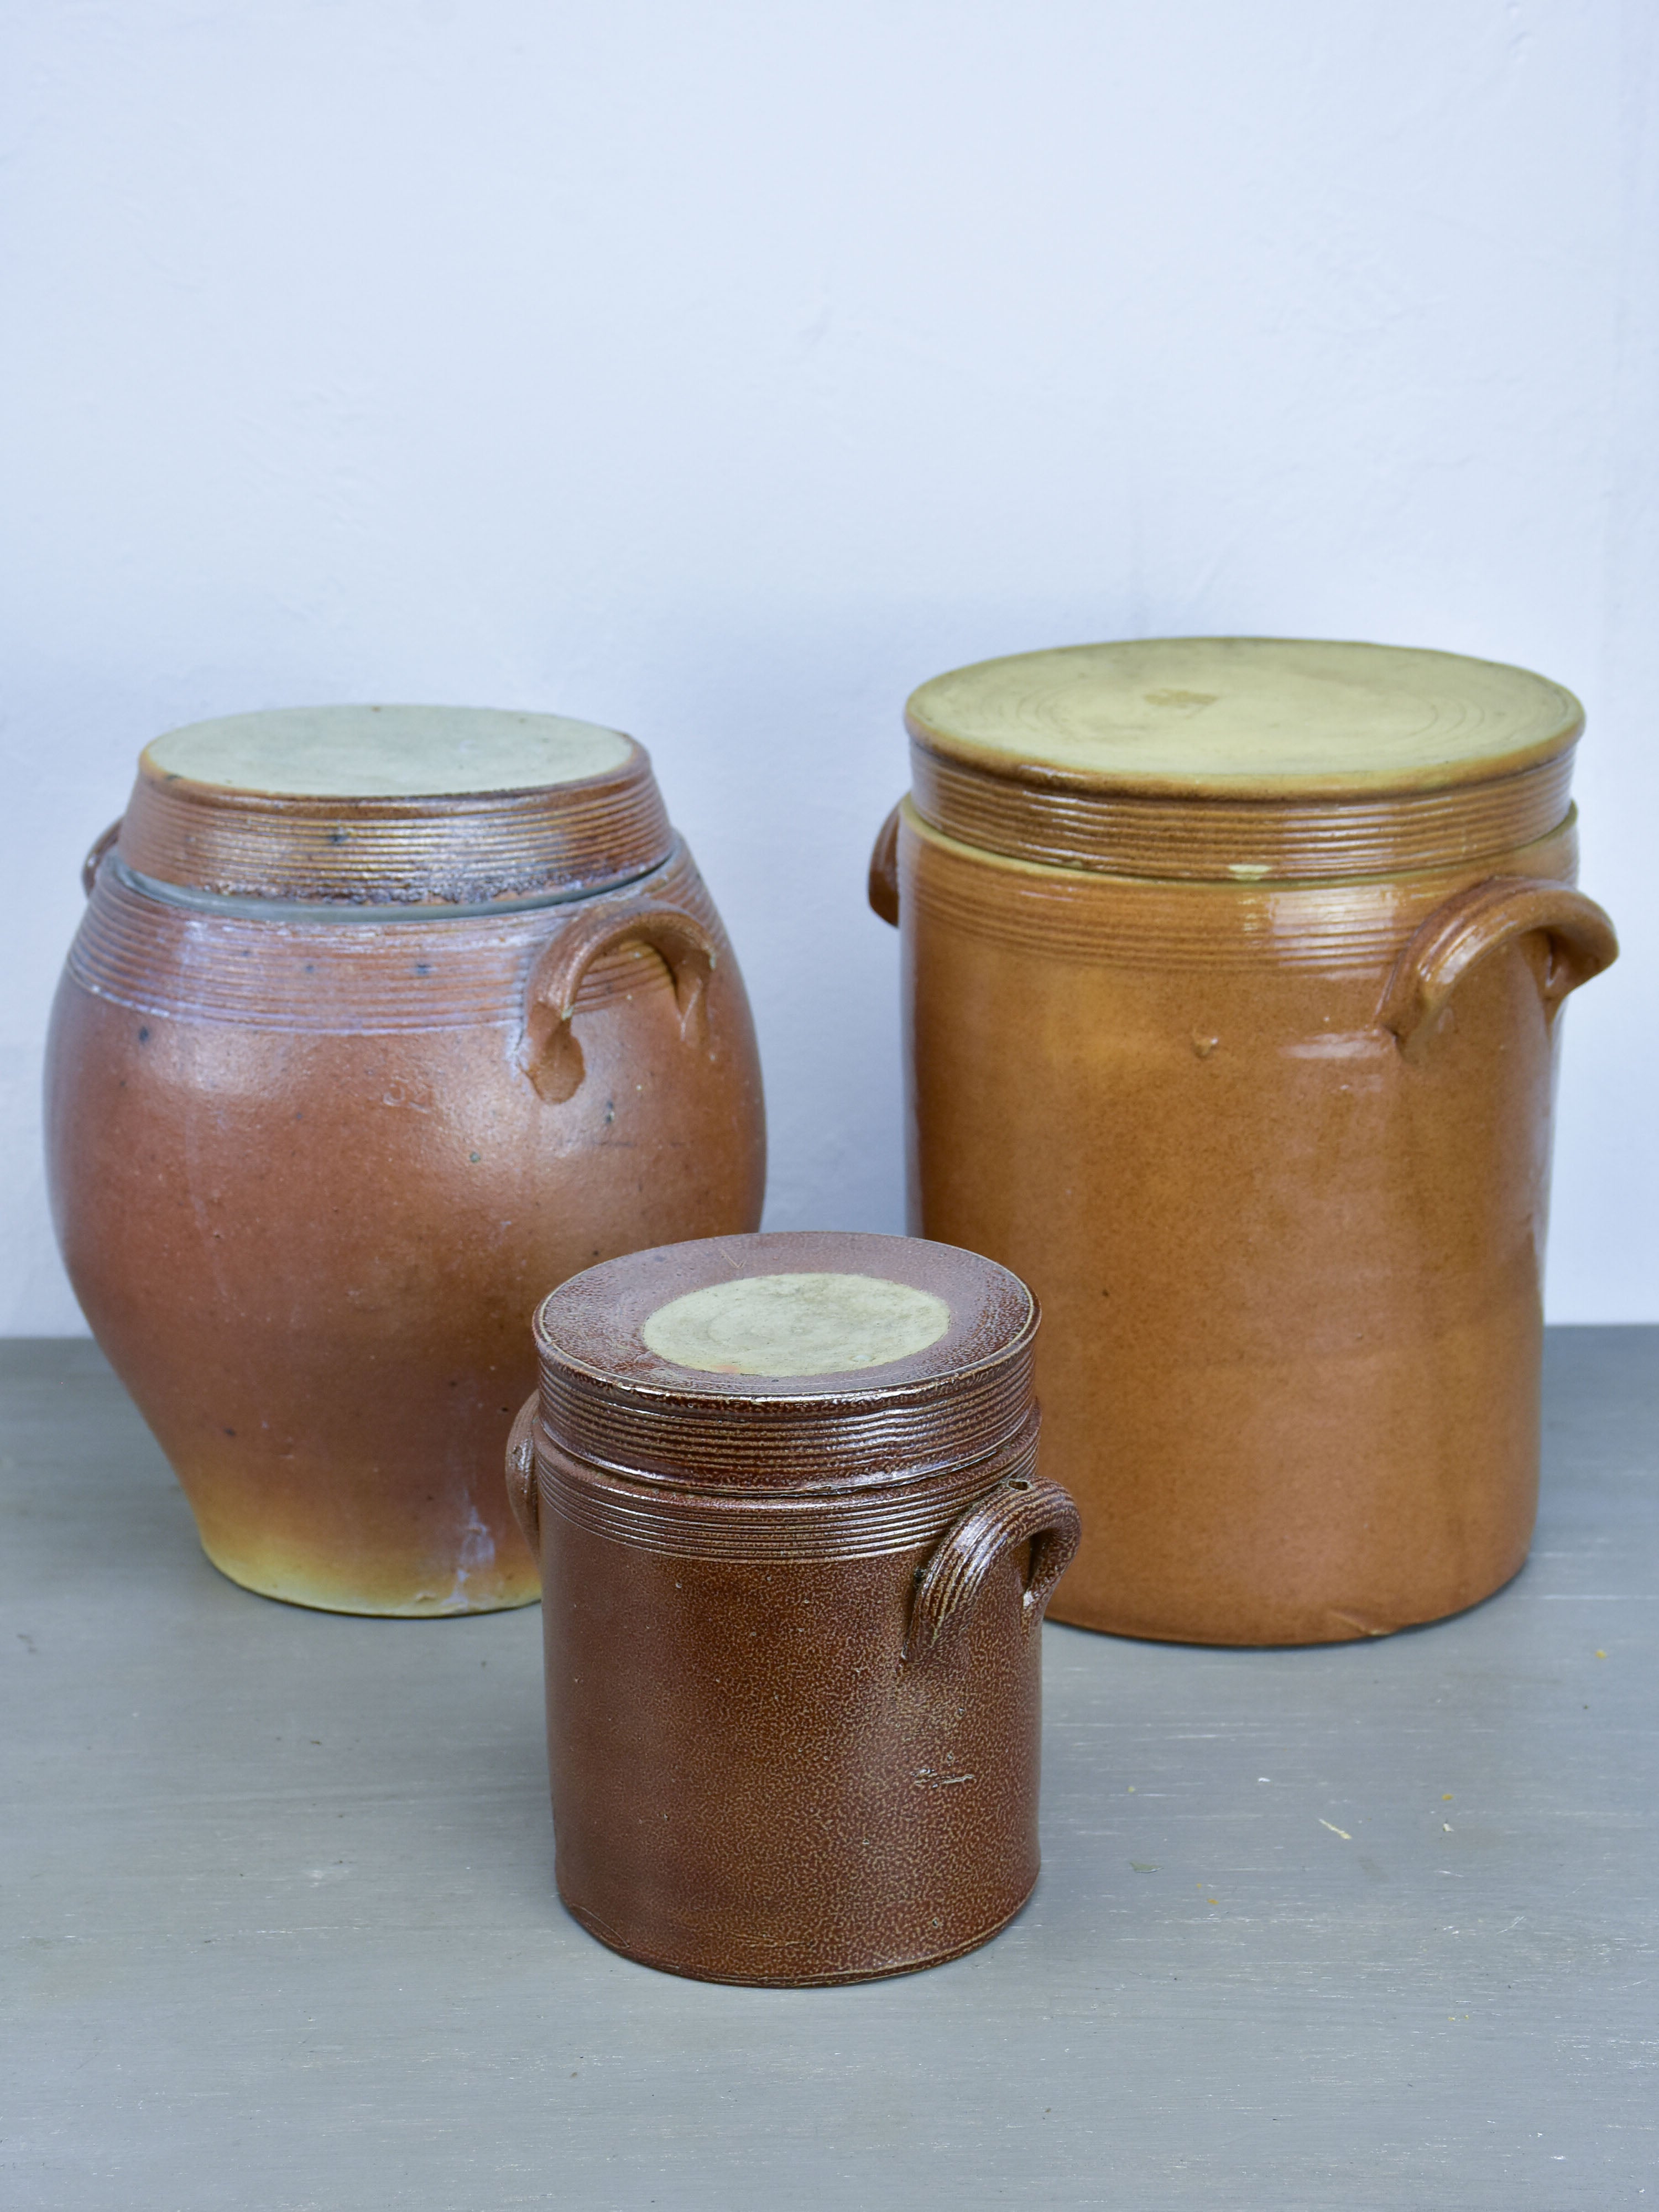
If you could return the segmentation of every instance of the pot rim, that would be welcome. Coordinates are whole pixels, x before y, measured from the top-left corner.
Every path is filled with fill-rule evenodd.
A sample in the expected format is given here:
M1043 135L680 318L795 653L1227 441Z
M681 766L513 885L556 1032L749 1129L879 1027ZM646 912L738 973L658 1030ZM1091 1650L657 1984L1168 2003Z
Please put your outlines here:
M613 878L558 887L539 893L478 902L400 902L389 900L310 902L215 892L145 875L112 851L106 863L115 879L129 890L161 902L214 916L299 925L382 924L489 919L605 897L660 873L680 848L677 837L665 860Z

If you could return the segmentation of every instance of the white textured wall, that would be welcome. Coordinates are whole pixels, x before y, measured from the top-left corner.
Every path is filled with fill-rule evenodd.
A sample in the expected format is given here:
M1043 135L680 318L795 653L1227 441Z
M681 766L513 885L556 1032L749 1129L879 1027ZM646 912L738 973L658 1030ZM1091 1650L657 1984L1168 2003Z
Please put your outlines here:
M1659 553L1659 9L1642 0L11 0L0 30L0 350L7 951L0 975L0 1328L69 1331L80 1322L52 1251L38 1163L37 1066L50 989L76 915L81 850L122 804L137 747L169 725L253 706L384 697L550 708L623 726L645 739L736 937L757 1000L773 1110L772 1224L900 1224L894 940L862 905L867 842L904 776L898 708L915 681L966 659L1085 637L1202 630L1374 637L1522 660L1575 687L1591 711L1580 775L1587 884L1624 927L1626 962L1573 1006L1562 1103L1553 1307L1558 1319L1659 1316L1653 1128Z

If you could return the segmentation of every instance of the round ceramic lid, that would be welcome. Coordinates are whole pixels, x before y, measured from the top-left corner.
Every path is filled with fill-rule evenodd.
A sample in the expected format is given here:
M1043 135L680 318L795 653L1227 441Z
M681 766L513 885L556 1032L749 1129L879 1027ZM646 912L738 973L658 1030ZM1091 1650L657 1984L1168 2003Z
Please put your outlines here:
M925 1240L827 1231L738 1236L665 1247L607 1261L566 1281L543 1302L536 1318L544 1417L556 1439L580 1455L688 1480L773 1487L810 1484L854 1460L867 1467L966 1461L995 1448L1029 1416L1030 1358L1038 1309L1018 1277L976 1255Z
M545 1353L629 1389L656 1389L682 1398L846 1398L958 1374L1001 1354L1029 1335L1036 1316L1034 1297L1015 1274L975 1254L927 1241L856 1232L764 1233L691 1242L627 1255L586 1270L550 1293L537 1315L537 1336Z
M118 843L117 861L155 884L222 896L359 908L467 905L578 895L619 885L663 863L673 842L644 750L620 732L551 714L416 705L337 705L237 715L191 725L161 736L146 748Z
M1415 791L1489 779L1525 769L1570 748L1583 726L1582 708L1564 688L1520 668L1440 652L1356 643L1241 638L1177 638L1087 645L1012 656L961 668L922 684L908 702L907 723L923 748L997 775L1088 790L1176 794L1279 797Z
M614 730L555 715L414 705L335 705L235 715L186 726L154 740L143 757L161 775L233 790L277 796L336 799L451 797L547 788L603 775L625 765L633 750L629 739Z

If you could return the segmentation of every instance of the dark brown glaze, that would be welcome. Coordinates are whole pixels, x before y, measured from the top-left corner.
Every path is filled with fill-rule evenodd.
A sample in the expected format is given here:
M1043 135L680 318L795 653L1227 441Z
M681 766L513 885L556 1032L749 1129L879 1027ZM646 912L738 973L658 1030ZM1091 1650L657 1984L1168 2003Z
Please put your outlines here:
M1045 1409L1043 1467L1079 1497L1085 1540L1052 1607L1056 1618L1124 1634L1219 1644L1302 1644L1374 1635L1460 1610L1502 1585L1526 1558L1538 1485L1541 1273L1558 1012L1566 994L1615 957L1607 917L1572 888L1577 847L1565 787L1577 720L1568 702L1553 756L1496 763L1496 780L1299 799L1295 792L1114 790L1071 793L1079 820L1064 866L984 850L904 804L878 841L870 892L877 911L902 917L912 1226L988 1253L1034 1284L1046 1312L1036 1373ZM1490 837L1530 823L1540 792L1562 811L1544 836L1494 849ZM1000 838L1025 824L1051 840L1057 813L1008 803L996 817ZM1145 874L1112 872L1132 832ZM930 805L961 799L949 778L929 784Z
M118 849L103 855L54 1012L46 1067L49 1182L64 1260L89 1322L178 1472L213 1562L246 1587L296 1602L349 1612L435 1615L532 1601L537 1571L501 1496L500 1455L514 1411L534 1377L527 1319L550 1281L633 1247L754 1224L762 1206L764 1159L760 1076L746 998L731 948L688 853L676 844L665 862L608 896L558 898L479 911L381 913L212 896L140 877Z
M509 1487L541 1556L557 1883L567 1906L600 1940L651 1966L706 1979L781 1986L842 1982L916 1970L981 1944L1021 1908L1038 1874L1040 1619L1077 1536L1071 1501L1035 1474L1036 1416L1030 1389L1036 1303L1010 1275L975 1256L916 1241L830 1233L716 1239L613 1262L570 1280L538 1311L542 1390L524 1408L509 1450ZM637 1330L665 1301L714 1282L818 1271L870 1275L929 1290L951 1307L951 1328L927 1350L856 1372L775 1377L693 1371L649 1352Z

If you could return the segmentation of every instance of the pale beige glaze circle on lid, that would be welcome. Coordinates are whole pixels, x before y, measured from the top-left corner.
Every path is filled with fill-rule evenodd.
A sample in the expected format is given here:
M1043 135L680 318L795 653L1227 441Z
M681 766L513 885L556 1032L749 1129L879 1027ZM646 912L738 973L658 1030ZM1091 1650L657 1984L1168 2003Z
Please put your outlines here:
M606 774L625 765L635 750L626 736L599 726L555 715L441 707L343 705L248 714L201 722L167 733L147 747L144 757L155 773L225 788L284 797L333 798L452 797L556 787Z
M641 1340L659 1358L686 1369L714 1373L781 1377L872 1369L908 1358L936 1343L951 1328L951 1310L945 1300L917 1286L855 1273L799 1273L736 1279L687 1293L656 1310L640 1328Z
M1491 778L1549 757L1575 741L1583 721L1579 702L1559 685L1519 668L1440 652L1356 643L1261 639L1176 638L1089 645L1010 656L949 672L922 685L908 701L906 721L928 749L1006 775L1097 788L1249 796L1409 791Z

